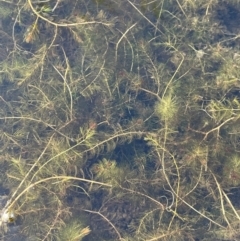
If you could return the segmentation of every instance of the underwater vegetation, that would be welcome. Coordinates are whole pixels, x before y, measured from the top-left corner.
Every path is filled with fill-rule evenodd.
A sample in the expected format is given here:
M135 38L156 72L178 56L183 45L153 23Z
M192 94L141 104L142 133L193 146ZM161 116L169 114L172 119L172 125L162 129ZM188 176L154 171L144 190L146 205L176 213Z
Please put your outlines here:
M239 32L240 0L212 0L158 0L148 1L144 0L40 1L25 0L15 1L0 1L0 170L0 232L1 240L48 241L114 241L147 241L240 240L240 233L240 188L240 75Z

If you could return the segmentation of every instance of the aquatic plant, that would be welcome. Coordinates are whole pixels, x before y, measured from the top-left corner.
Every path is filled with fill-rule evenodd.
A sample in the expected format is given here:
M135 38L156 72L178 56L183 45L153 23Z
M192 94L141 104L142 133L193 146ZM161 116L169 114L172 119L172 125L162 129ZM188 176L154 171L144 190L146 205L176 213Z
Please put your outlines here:
M237 46L238 41L237 26L229 17L232 12L238 17L240 9L240 1L192 1L188 0L150 1L127 0L123 1L56 1L48 4L22 0L17 3L0 1L0 13L5 9L1 19L0 74L0 149L1 187L6 190L7 202L3 203L0 222L2 239L14 234L8 231L13 225L20 226L19 239L30 240L188 240L239 239L239 206L234 198L239 191L239 112L240 108L239 87L239 60ZM225 15L229 22L222 21Z

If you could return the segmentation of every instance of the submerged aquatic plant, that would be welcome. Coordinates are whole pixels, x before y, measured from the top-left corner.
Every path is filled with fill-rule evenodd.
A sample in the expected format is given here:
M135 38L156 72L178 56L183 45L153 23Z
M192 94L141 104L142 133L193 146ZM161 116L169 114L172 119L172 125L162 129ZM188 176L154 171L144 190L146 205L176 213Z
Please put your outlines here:
M14 225L20 225L23 240L112 240L211 240L215 238L238 239L239 207L230 192L238 191L239 112L238 58L235 47L238 37L235 33L236 26L231 22L226 26L217 13L231 13L232 3L216 1L195 2L186 0L178 1L103 1L87 2L57 1L51 5L22 0L17 3L0 2L7 9L1 21L1 39L6 46L0 46L1 57L0 62L0 150L1 186L9 191L8 200L2 208L0 222L2 239L11 234L7 229ZM239 11L239 1L234 0L237 16ZM223 33L224 27L231 33L231 38Z

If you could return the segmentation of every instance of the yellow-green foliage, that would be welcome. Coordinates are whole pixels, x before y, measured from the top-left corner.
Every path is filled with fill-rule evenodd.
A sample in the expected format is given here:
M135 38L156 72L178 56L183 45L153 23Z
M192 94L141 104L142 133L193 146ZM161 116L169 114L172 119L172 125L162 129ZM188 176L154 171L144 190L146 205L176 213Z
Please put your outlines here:
M113 185L119 184L120 181L123 180L124 176L124 169L120 167L118 167L116 161L114 160L108 160L104 158L104 159L93 165L92 169L91 169L94 174L96 175L96 179L104 182L109 183Z
M168 122L172 122L174 119L178 109L177 108L177 102L176 98L175 98L170 94L166 94L162 99L155 104L155 110L156 114L160 117L161 120Z
M207 106L207 110L210 115L214 120L217 123L219 123L228 119L232 117L238 117L240 112L240 104L238 99L236 98L235 98L231 100L221 99L223 100L212 100Z
M224 166L224 180L226 186L226 184L230 185L237 186L240 184L240 156L237 154L235 154L226 159L226 163Z
M239 120L240 114L238 38L238 20L226 22L225 15L240 17L239 3L233 10L231 1L158 0L94 1L52 1L48 7L41 1L26 0L0 2L1 25L0 30L0 167L0 186L10 190L3 211L18 214L22 240L57 241L79 241L85 236L84 240L110 241L115 240L216 240L214 234L224 232L226 240L236 240L240 238L228 236L231 232L239 233L239 206L228 196L237 189L240 183L239 132L240 127ZM0 215L0 229L4 225ZM210 237L202 237L203 232ZM89 219L81 213L89 215Z
M1 0L0 5L0 13L1 19L3 19L7 17L10 17L14 9L12 5L12 8L11 5L6 2L2 2Z
M64 225L59 231L57 235L57 241L80 241L91 232L90 228L88 227L84 227L84 225L78 220L69 220L69 222Z
M240 75L238 65L239 67L240 59L239 54L234 52L233 53L229 51L230 52L223 53L225 52L221 53L224 55L224 61L220 69L217 74L216 81L217 86L223 90L226 91L230 89L231 88L239 87L240 86L239 81Z
M208 146L199 146L201 145L192 147L189 153L185 158L186 163L190 165L197 166L200 164L207 168L208 163L207 163L209 158L208 155L209 155L208 150Z

